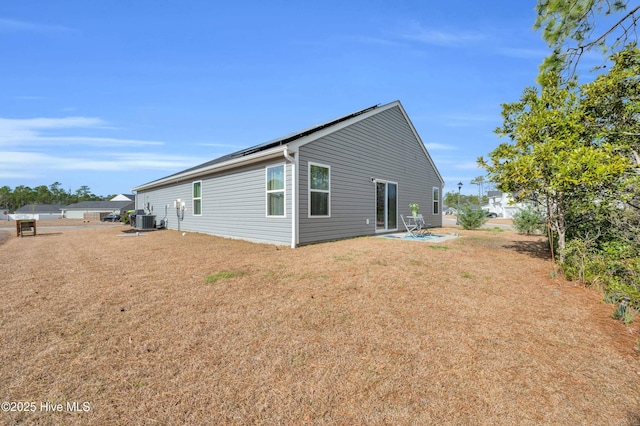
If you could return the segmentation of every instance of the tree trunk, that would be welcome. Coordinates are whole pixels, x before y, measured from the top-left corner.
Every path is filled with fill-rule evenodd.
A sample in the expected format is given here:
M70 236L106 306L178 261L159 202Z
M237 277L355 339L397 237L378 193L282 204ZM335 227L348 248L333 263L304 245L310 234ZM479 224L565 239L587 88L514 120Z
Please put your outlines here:
M564 228L562 230L558 229L558 260L561 265L564 261L564 255L566 244L566 232Z
M558 260L560 264L564 263L564 259L566 243L566 226L564 212L564 206L562 193L558 198L558 204L556 207L556 219L555 221L556 231L558 234Z

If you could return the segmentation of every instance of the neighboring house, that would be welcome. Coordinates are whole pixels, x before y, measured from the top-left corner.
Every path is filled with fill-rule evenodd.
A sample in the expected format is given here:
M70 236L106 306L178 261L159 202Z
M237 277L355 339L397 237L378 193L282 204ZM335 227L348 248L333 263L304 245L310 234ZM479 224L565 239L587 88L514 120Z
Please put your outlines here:
M166 217L168 228L185 230L253 241L294 246L309 243L404 230L399 214L410 215L409 203L418 203L427 223L434 227L442 226L442 189L444 181L399 100L385 105L371 107L279 139L236 152L166 177L135 187L137 209L155 210L158 221ZM185 204L186 213L175 207L178 199ZM183 213L183 220L178 224L178 216Z
M65 207L64 212L64 218L77 219L98 220L103 216L110 213L117 213L121 214L128 210L133 209L135 204L134 201L126 200L128 201L85 201L70 205Z
M135 201L135 194L120 194L110 199L110 201Z
M58 219L62 217L62 211L65 207L64 205L52 204L28 204L17 209L12 216L12 218L17 220L22 219L32 219L41 220Z
M490 212L496 213L499 217L511 219L516 212L527 207L528 204L523 202L515 203L511 194L498 191L489 191L488 194L489 203L481 208Z

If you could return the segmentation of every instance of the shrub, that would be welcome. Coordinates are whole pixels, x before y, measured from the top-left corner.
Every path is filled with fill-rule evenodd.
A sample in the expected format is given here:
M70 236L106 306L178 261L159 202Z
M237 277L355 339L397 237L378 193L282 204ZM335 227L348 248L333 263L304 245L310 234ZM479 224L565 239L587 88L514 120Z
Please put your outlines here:
M606 302L615 303L620 302L625 296L630 299L629 305L636 308L640 307L640 263L638 246L625 241L614 241L603 243L598 247L594 242L588 242L584 240L574 239L567 243L565 251L565 260L562 266L567 278L571 280L578 280L588 285L597 286L604 294Z
M458 222L463 228L468 230L480 228L488 219L484 211L480 209L474 210L469 205L462 207L458 215Z
M528 235L541 232L544 230L544 217L536 208L529 206L527 208L518 210L513 216L513 224L517 231Z

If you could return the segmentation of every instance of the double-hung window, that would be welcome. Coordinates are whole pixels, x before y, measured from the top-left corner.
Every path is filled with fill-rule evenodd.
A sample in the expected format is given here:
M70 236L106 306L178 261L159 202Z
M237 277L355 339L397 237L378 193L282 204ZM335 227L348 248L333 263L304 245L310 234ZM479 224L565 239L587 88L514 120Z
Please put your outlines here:
M439 206L440 204L440 188L438 187L433 187L433 214L435 215L439 214L440 210Z
M309 217L330 217L330 167L325 165L309 163Z
M266 196L267 216L284 217L285 215L285 172L284 165L266 167Z
M193 203L192 207L193 215L198 216L202 215L202 181L197 181L192 183L192 197Z

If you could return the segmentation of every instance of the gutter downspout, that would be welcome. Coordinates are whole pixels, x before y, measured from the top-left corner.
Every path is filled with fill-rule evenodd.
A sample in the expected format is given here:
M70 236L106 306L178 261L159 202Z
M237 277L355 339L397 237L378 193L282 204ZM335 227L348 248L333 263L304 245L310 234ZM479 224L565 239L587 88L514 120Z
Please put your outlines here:
M297 229L296 224L297 210L296 191L297 193L296 184L297 177L296 170L296 161L289 153L287 144L285 145L283 153L285 159L290 163L291 167L291 184L292 188L291 192L292 194L291 199L291 247L292 249L296 248L296 243Z

